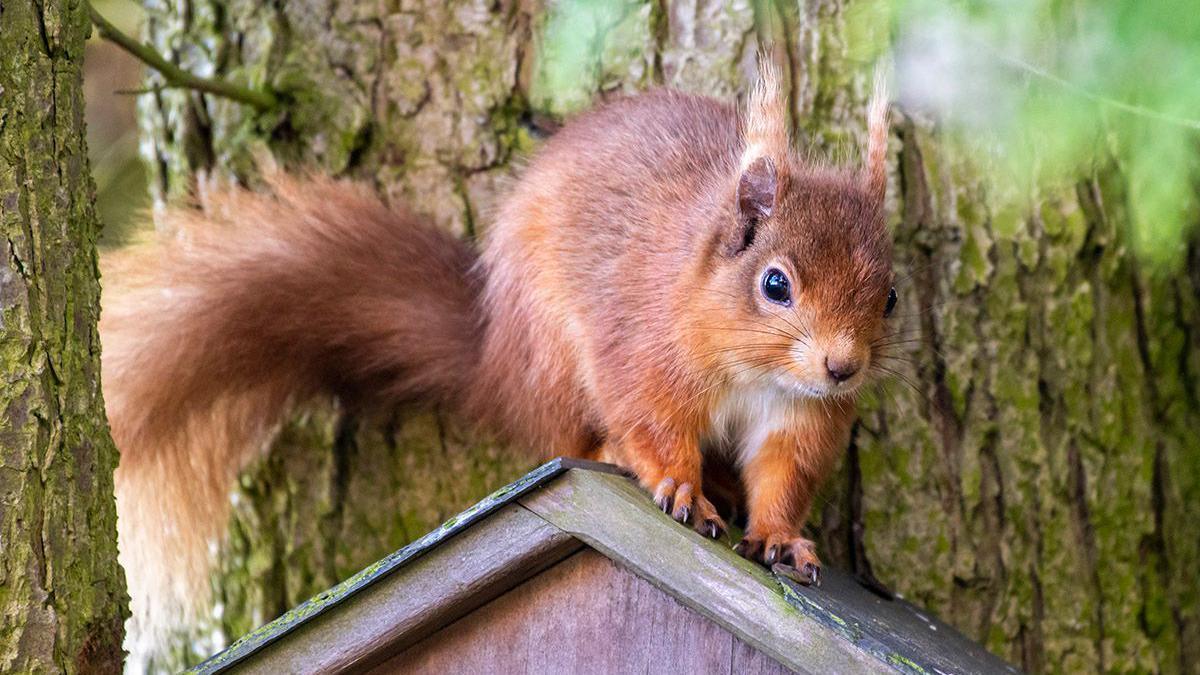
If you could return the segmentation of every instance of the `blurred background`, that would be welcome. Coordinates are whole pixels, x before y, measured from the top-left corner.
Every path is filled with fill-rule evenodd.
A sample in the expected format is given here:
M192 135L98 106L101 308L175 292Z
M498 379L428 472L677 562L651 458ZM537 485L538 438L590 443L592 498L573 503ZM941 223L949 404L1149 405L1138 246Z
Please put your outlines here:
M1200 14L1187 0L1150 0L1103 3L1056 0L942 2L931 0L867 0L848 4L844 13L848 58L888 70L899 103L907 113L934 115L959 142L996 158L993 188L1004 193L1013 184L1065 181L1107 160L1119 160L1130 190L1135 245L1140 256L1158 269L1177 270L1184 264L1188 231L1195 225L1197 172L1196 136L1200 120ZM88 44L87 79L89 138L107 246L122 242L136 214L148 205L146 157L138 158L137 97L148 94L140 61L95 34ZM565 0L553 4L545 31L544 60L531 92L549 110L562 115L586 107L606 84L596 65L639 49L637 32L622 34L636 4L612 0ZM99 0L93 4L125 34L139 35L147 14L133 0Z
M467 238L485 232L496 200L525 157L573 113L611 97L662 85L736 101L753 81L759 57L779 65L790 93L794 142L811 157L857 162L872 77L882 69L894 92L890 203L904 344L895 377L868 397L845 459L809 521L824 558L904 594L1029 672L1195 672L1200 659L1200 540L1193 527L1200 517L1200 253L1197 190L1200 174L1200 13L1194 0L602 0L493 1L239 0L102 0L97 10L188 71L278 93L282 106L264 111L199 92L175 89L109 43L92 38L87 55L88 129L106 246L118 246L152 221L151 204L180 199L212 180L258 185L262 166L321 171L368 183L389 201L407 204ZM171 669L192 662L414 538L531 467L521 455L471 439L453 421L436 414L354 419L332 402L316 402L285 423L271 453L241 479L210 616L181 630L174 645L135 645L138 662Z
M139 137L136 113L138 101L137 95L144 85L143 64L113 43L101 39L98 33L94 31L86 46L84 80L89 154L97 191L97 207L103 225L100 246L111 247L126 242L139 219L146 215L150 202L145 161L139 152ZM92 3L104 16L128 34L137 35L141 29L144 13L139 5L129 0L98 0Z

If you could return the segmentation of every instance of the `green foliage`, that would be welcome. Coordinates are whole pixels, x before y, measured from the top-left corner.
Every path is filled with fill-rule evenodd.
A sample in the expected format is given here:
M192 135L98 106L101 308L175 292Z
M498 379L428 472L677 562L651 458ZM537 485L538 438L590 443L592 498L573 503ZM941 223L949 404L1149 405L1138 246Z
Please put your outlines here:
M1200 18L1190 0L1122 0L1111 2L1081 2L1022 0L976 0L954 3L925 0L888 0L866 4L864 24L884 13L895 21L897 71L901 99L909 110L933 112L968 143L998 158L992 182L999 193L1029 194L1028 188L1057 184L1112 161L1125 175L1131 218L1129 241L1144 261L1160 271L1170 271L1183 264L1188 228L1196 220L1197 142L1200 136Z

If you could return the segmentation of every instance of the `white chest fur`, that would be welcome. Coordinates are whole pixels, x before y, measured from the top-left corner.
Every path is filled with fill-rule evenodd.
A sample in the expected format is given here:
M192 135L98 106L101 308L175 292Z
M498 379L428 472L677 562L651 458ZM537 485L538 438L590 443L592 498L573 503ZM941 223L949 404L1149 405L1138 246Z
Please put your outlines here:
M704 440L705 452L726 452L740 465L744 465L762 446L764 442L772 432L791 427L803 404L795 395L775 385L758 383L735 386L719 401L712 414L710 436Z

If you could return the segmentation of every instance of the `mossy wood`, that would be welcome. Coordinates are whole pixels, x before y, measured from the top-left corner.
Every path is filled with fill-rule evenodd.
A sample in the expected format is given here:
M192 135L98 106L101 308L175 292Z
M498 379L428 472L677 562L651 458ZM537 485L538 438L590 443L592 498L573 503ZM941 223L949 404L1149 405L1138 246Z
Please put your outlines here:
M0 673L117 673L121 667L126 585L117 561L113 473L118 456L107 429L100 387L100 345L97 329L100 293L95 245L99 232L84 132L82 70L84 42L90 30L85 7L78 2L51 0L5 0L0 5L0 537Z
M903 362L892 364L900 375L866 402L849 451L810 522L824 559L869 573L1030 672L1187 671L1200 661L1200 540L1189 527L1200 519L1200 379L1200 245L1189 246L1189 273L1163 279L1144 274L1126 247L1127 203L1119 167L1101 165L1074 182L1049 188L989 187L980 155L946 142L928 122L897 113L892 142L892 195ZM553 7L540 2L292 0L277 3L149 0L147 38L185 68L279 91L284 106L270 114L190 91L157 91L141 99L141 122L158 198L184 195L199 174L256 182L256 163L268 156L290 169L312 168L371 182L389 199L408 204L467 237L484 232L501 188L556 118L589 101L661 84L731 98L747 90L759 45L769 43L789 85L796 142L818 153L858 147L870 77L847 17L870 12L871 0L615 2L603 25L585 27L597 49L574 79L553 78L557 45L541 38ZM402 544L531 466L533 462L474 440L440 414L348 421L334 408L320 403L286 424L271 456L245 474L221 576L214 584L224 614L214 622L227 636L238 635ZM214 646L209 625L181 644L176 657L192 663Z
M577 557L579 549L594 550L666 593L673 601L712 622L707 644L691 645L699 661L709 653L722 656L722 632L786 670L804 673L941 672L996 674L1018 672L950 627L907 603L883 600L833 569L820 588L803 588L737 556L726 542L711 541L672 521L629 479L603 465L555 460L492 496L415 543L391 555L241 639L228 650L197 667L196 673L241 672L248 673L364 671L375 666L405 669L418 665L409 660L429 651L430 637L448 631L447 645L465 638L457 622L512 589L510 603L522 604L547 569ZM648 663L656 663L675 648L670 627L654 625L635 629L657 636L646 641ZM572 655L571 641L581 639L564 626L558 644L545 644L536 650L564 653L539 657L541 664L564 666L557 658ZM588 664L589 673L614 668L630 645L618 645L616 650L582 648L597 660ZM611 598L616 622L644 621L633 598ZM604 642L621 629L610 625L605 634L587 635L583 641ZM491 666L503 670L520 662L520 656L504 657ZM534 624L544 617L526 616L520 623ZM690 614L673 613L685 625ZM536 625L515 631L540 631Z

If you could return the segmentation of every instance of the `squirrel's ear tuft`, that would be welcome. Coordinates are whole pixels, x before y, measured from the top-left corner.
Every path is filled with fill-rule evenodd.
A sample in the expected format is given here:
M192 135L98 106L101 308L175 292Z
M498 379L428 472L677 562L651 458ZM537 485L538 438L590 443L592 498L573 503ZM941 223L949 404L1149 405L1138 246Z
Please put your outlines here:
M790 144L787 128L788 115L786 101L781 91L778 70L764 52L759 57L759 79L749 95L742 116L744 147L740 166L744 171L753 161L765 156L780 159L786 156Z
M753 242L759 223L770 216L775 207L779 182L777 172L778 162L785 161L790 144L787 129L787 106L780 88L778 71L765 52L759 54L759 79L746 101L741 118L744 145L740 163L737 190L737 227L727 240L725 250L728 255L735 255L747 249Z
M755 160L741 172L737 188L737 228L727 243L726 252L730 255L735 255L745 250L753 243L759 223L770 216L774 210L777 194L778 181L774 162L769 158L764 156Z
M868 192L882 203L886 197L887 179L887 150L889 130L889 118L888 113L889 99L884 71L881 67L876 75L873 95L868 108L868 140L865 156L864 176Z

